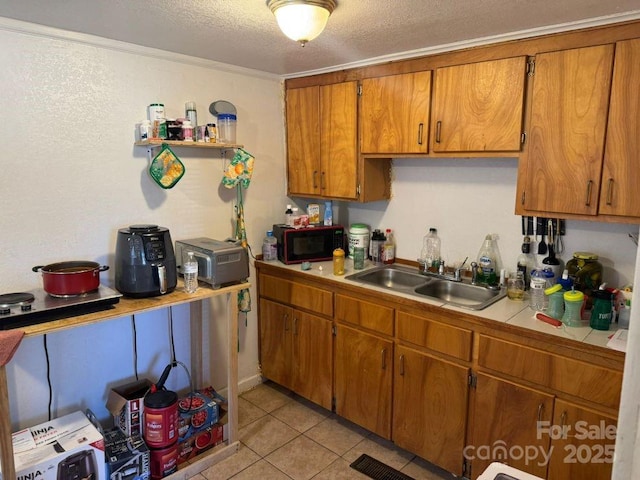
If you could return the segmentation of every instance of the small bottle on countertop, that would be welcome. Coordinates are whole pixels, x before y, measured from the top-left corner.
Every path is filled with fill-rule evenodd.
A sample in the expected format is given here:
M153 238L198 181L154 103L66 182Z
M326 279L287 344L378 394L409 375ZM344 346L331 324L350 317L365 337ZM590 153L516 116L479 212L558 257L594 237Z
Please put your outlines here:
M184 285L185 291L190 294L196 293L198 286L198 264L194 256L194 252L190 251L187 252L188 258L186 262L185 261L183 267Z
M324 216L323 224L326 226L332 226L333 222L332 201L328 200L329 201L325 201Z
M338 248L333 251L333 274L338 276L340 275L344 275L345 271L345 253L343 249Z
M383 245L382 260L383 264L391 264L395 262L395 243L393 234L391 229L386 229L385 234L385 240Z
M266 235L263 241L263 245L262 249L264 261L272 261L277 260L277 239L273 235L273 230L266 231Z
M370 245L370 256L372 261L377 264L382 263L382 255L385 238L384 234L378 229L375 229L372 235Z
M531 272L535 267L535 260L531 252L531 245L529 236L525 236L521 248L521 254L517 258L517 271L522 271L525 288L528 291L531 278Z
M288 226L292 227L293 225L293 212L291 204L287 204L285 212L285 225Z

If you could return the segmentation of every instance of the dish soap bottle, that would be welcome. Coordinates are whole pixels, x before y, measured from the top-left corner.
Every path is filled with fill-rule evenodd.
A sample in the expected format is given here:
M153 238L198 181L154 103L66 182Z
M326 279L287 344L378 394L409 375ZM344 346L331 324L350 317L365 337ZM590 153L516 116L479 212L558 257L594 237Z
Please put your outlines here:
M190 251L188 253L188 258L186 262L184 262L183 268L184 284L185 292L191 294L196 293L198 286L198 264L194 257L194 252Z
M488 285L494 285L498 283L498 274L500 270L497 250L492 234L487 234L482 246L478 254L477 261L479 267L481 271L482 279L482 283L486 283Z

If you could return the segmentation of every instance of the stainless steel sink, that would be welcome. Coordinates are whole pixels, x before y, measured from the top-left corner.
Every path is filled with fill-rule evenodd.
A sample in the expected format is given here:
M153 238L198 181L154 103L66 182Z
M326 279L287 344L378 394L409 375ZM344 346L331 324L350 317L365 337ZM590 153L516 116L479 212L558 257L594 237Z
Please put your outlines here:
M428 279L416 271L409 271L399 266L392 266L373 269L347 276L346 279L367 283L391 289L412 289L425 283Z
M398 265L393 265L372 269L346 276L345 279L356 282L369 284L395 291L420 297L426 297L438 300L450 305L475 310L481 310L506 296L506 289L492 290L483 286L429 277L421 274L415 269Z
M415 288L415 293L433 298L437 298L449 304L465 308L480 310L502 298L506 295L506 289L501 289L493 290L483 286L443 280L436 280Z

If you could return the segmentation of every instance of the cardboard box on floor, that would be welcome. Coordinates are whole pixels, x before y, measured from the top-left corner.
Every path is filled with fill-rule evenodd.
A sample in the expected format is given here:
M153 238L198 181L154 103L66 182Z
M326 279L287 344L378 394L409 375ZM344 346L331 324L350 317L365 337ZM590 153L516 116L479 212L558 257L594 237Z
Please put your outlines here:
M17 478L45 480L53 480L71 478L91 478L97 480L106 480L105 467L104 442L103 437L83 412L78 411L41 424L16 432L12 435L15 467Z
M144 397L153 383L147 379L143 379L112 388L109 392L106 407L113 416L114 420L114 425L121 429L128 436L143 436L143 423Z
M104 433L107 464L107 474L109 480L148 480L150 477L150 451L144 442L141 437L129 437L117 427L114 428Z

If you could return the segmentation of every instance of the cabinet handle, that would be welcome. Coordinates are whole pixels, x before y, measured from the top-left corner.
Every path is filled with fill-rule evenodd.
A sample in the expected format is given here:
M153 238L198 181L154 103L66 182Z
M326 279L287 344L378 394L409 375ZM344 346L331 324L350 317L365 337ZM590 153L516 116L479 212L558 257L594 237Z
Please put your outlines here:
M313 187L314 189L318 188L317 179L317 171L314 171L313 174Z
M400 375L404 376L404 355L400 355L399 360L400 363L399 370Z
M524 205L525 203L525 191L523 191L521 195L521 205Z
M592 180L589 180L587 183L586 201L585 205L588 206L592 205L591 204L590 201L593 182Z
M441 132L441 121L437 121L436 124L436 136L435 141L436 143L440 143L441 142L440 138Z
M326 188L325 183L325 173L324 170L321 174L321 187L320 185L321 190L324 190Z
M606 204L608 205L612 205L612 192L614 180L611 177L608 182L608 187Z
M287 325L288 319L288 314L284 314L283 316L284 324L284 332L290 331Z
M295 317L293 319L293 335L296 336L298 335L298 331L297 327L298 323L298 319L299 318Z
M562 412L560 421L561 427L564 426L565 426L566 422L567 412L566 410Z
M418 137L417 141L418 145L422 145L423 141L422 143L423 130L424 124L422 123L419 124L418 133Z
M542 420L542 416L544 409L544 403L540 403L538 407L537 414L537 418L538 422L541 422Z
M381 352L381 362L382 360L381 366L382 370L385 370L386 368L386 348L383 348Z

